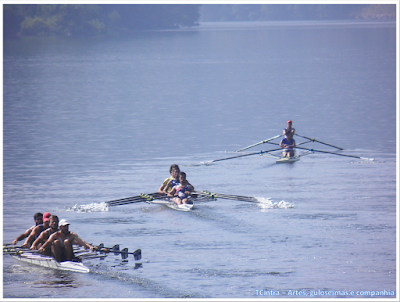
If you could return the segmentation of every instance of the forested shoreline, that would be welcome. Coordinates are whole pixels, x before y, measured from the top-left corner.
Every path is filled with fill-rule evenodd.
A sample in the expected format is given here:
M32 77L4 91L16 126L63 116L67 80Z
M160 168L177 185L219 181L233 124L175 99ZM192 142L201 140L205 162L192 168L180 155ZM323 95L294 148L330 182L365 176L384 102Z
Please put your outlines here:
M202 5L198 4L62 4L4 4L3 9L3 38L12 38L26 36L49 36L53 35L76 36L91 36L125 32L136 30L169 29L197 26L199 22L240 21L312 20L336 20L340 19L351 20L396 20L396 5L342 4L327 4L323 5L313 4L297 4L293 5L279 4L211 4Z
M43 5L20 5L8 4L3 6L3 29L4 37L61 35L72 36L87 36L100 35L115 32L123 32L131 30L166 29L178 28L181 26L194 26L198 25L199 13L200 5L183 5L161 4L157 5L137 4L111 4L89 5L85 4Z

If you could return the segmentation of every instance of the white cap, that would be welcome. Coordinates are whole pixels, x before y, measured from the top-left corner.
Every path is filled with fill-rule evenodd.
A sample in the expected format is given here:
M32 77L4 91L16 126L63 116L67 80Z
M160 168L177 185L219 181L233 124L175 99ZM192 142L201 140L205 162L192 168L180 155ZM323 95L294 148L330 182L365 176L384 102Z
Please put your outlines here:
M68 220L63 219L59 222L59 226L63 226L71 224L67 221Z

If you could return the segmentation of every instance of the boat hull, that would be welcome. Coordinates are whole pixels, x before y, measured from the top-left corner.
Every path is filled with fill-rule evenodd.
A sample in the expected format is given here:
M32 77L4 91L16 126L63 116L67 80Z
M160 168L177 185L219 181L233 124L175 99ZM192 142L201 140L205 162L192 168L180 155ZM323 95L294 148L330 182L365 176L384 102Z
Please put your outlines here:
M159 200L159 199L148 201L146 202L153 204L160 204L165 205L170 208L175 210L182 211L191 211L194 206L194 204L184 204L178 205L174 202L169 199L171 198L166 198L166 200Z
M75 272L84 273L89 273L90 269L79 262L70 261L58 262L52 257L40 255L41 254L32 253L26 252L28 253L24 253L17 255L11 255L13 258L23 262L25 262L40 266L59 270Z
M292 163L297 161L301 159L297 157L283 157L279 159L275 162L278 163Z

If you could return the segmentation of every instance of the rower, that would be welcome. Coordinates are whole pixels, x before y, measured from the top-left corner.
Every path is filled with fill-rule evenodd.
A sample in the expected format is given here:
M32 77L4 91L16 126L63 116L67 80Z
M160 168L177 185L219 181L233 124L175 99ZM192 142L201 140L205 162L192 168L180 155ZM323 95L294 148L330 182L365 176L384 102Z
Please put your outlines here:
M49 222L51 214L48 212L47 212L43 214L43 223L35 227L31 232L29 236L26 240L22 247L30 247L31 243L35 240L37 239L40 234L41 233L48 228L49 228Z
M31 248L29 249L34 250L36 250L40 248L47 240L50 236L51 234L55 233L59 230L58 226L59 224L59 220L58 216L54 215L50 216L49 224L49 228L42 232L32 244ZM42 254L49 256L51 256L51 248L48 248L44 250Z
M166 194L173 189L171 188L180 182L178 176L179 178L180 169L178 165L176 164L172 164L170 167L170 174L171 176L164 180L164 181L158 191L159 193L163 193ZM172 184L172 186L169 185Z
M74 260L73 243L77 243L79 245L92 250L93 252L95 249L93 246L87 243L83 240L75 233L69 231L69 222L63 218L59 223L59 228L60 230L50 236L48 240L38 249L41 254L45 250L50 247L54 257L57 262L70 261Z
M287 129L286 127L283 131L283 135L285 135L285 138L293 138L293 137L295 133L295 129L293 128L292 127L292 120L288 120L290 121L287 121Z
M184 172L180 172L179 175L179 181L180 183L172 188L172 189L168 194L168 196L173 197L174 197L173 200L176 204L180 205L181 204L187 204L188 202L188 198L190 195L190 193L194 191L194 187L186 180L186 173Z
M28 237L31 233L34 228L40 224L44 223L43 222L43 214L38 212L39 213L34 214L34 217L35 225L26 230L26 231L17 237L12 243L13 245L17 244L17 242L22 240Z
M178 185L180 183L179 178L180 169L178 165L176 164L174 164L170 166L170 172L171 176L169 178L165 179L163 183L158 191L160 193L168 194L172 190L174 186ZM194 192L194 187L189 183L189 184L193 189Z
M279 145L280 147L284 148L283 152L282 153L282 157L294 157L294 149L292 148L296 147L296 145L295 141L292 137L290 138L286 138L282 139Z

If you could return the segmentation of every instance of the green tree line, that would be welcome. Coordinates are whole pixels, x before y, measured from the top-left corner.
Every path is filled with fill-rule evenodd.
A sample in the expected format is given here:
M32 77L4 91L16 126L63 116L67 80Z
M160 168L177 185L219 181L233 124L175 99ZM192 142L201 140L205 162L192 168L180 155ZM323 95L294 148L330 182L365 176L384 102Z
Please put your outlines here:
M362 4L205 4L201 5L195 4L85 4L4 4L3 9L3 34L5 38L21 36L38 35L94 35L128 31L132 30L167 29L198 25L198 20L205 21L265 21L288 20L312 20L363 19L396 20L396 6L387 4L380 5Z
M199 18L199 13L200 5L148 4L110 4L92 5L66 4L62 5L58 4L7 4L3 6L3 33L5 38L18 36L41 35L90 35L105 34L109 32L133 30L154 29L161 29L176 28L182 26L196 26Z
M387 4L380 5L362 4L216 4L212 5L202 5L200 10L201 16L200 21L276 21L305 20L341 20L362 19L396 20L396 6Z

